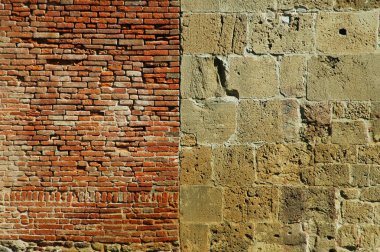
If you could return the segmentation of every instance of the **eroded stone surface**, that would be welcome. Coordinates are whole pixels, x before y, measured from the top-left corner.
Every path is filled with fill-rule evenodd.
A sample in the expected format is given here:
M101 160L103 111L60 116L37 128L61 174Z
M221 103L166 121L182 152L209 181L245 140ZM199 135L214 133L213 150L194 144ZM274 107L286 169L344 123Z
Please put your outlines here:
M302 56L286 56L281 60L280 71L280 87L281 93L288 97L306 97L306 82L305 78L306 70L306 59Z
M182 149L181 154L180 152L181 165L180 180L182 185L191 184L207 184L211 180L212 170L211 164L212 160L212 155L211 148L202 146L203 147L188 148Z

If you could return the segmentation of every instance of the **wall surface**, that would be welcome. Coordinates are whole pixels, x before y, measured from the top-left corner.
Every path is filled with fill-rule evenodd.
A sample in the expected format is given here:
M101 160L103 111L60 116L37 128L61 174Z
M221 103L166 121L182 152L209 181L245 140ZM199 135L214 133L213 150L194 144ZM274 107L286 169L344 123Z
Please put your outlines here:
M178 246L178 155L179 127L179 2L170 0L147 1L59 0L0 0L0 251L46 250L53 251L51 246L64 251L142 251L175 250Z
M267 0L182 0L182 43L183 51L181 81L181 188L180 201L181 243L182 251L329 251L380 251L380 85L379 16L380 1L376 0Z

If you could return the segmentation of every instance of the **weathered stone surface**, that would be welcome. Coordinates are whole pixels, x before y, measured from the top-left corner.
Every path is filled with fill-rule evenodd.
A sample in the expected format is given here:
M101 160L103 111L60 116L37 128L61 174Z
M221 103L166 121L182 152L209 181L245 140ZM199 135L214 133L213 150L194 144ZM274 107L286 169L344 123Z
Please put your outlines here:
M349 166L344 164L327 164L323 165L317 165L315 168L315 185L320 186L345 186L349 185L350 177Z
M310 187L307 191L306 195L305 208L307 209L306 214L307 219L313 219L317 221L330 222L337 219L337 213L335 205L336 195L336 190L331 187L326 188L314 187Z
M370 167L367 165L353 165L351 168L351 172L352 180L351 184L354 186L361 187L369 186Z
M182 185L193 184L207 184L211 180L212 170L211 164L212 156L211 148L202 146L203 147L187 148L183 148L180 154L181 164L180 180Z
M225 221L232 222L241 222L246 220L247 218L247 207L246 203L247 191L248 189L245 187L241 187L235 186L237 187L229 187L225 188L224 193L224 199L225 205L224 203L223 217Z
M372 145L360 146L358 149L358 159L359 163L372 164L380 164L380 145L376 144L378 145Z
M205 99L212 97L219 97L223 95L224 91L220 83L217 66L215 64L215 58L211 57L194 56L184 55L182 58L181 68L186 70L181 72L181 77L182 81L181 94L183 98Z
M230 146L226 147L220 146L213 149L213 158L214 176L217 183L222 186L248 186L252 185L255 180L255 163L253 149L247 146Z
M370 176L369 174L370 180L370 184L373 185L380 185L380 166L372 165L370 168Z
M369 0L371 1L365 0L336 0L335 7L335 8L348 9L348 10L355 9L365 9L380 8L380 1L378 0Z
M248 219L259 221L257 220L271 220L275 219L278 213L279 195L278 189L274 187L268 186L256 186L248 189L246 201Z
M185 14L183 18L182 34L183 36L182 44L184 53L205 53L225 55L229 53L242 54L243 50L246 45L245 36L246 38L246 22L247 24L246 16L242 15L226 14Z
M363 225L361 228L359 240L360 241L359 246L365 249L367 249L367 251L375 251L379 249L380 247L380 239L379 241L380 233L380 226L378 225Z
M319 125L326 125L330 124L331 120L331 105L326 102L313 103L309 102L310 103L306 103L301 106L301 111L303 119L306 123L316 124Z
M321 52L328 54L375 52L377 45L377 36L378 20L379 13L375 11L371 12L341 13L319 13L317 20L317 49Z
M305 57L301 56L284 56L281 61L280 70L280 89L282 94L287 97L306 97L306 82L305 78L306 68L306 61Z
M342 215L342 220L346 223L371 223L374 218L374 211L372 206L368 203L359 202L355 201L345 201L343 202Z
M369 102L356 102L352 101L354 102L348 102L345 111L345 118L353 120L360 119L370 119L371 115L371 106Z
M253 245L254 238L253 231L253 226L250 224L240 225L242 224L229 223L225 222L220 225L215 225L210 228L211 232L211 239L210 252L240 251L247 251L248 248Z
M353 188L343 188L340 192L340 196L343 198L347 200L352 199L359 199L360 191L359 189Z
M370 202L380 202L380 186L376 186L378 187L373 187L365 188L361 190L360 200Z
M222 191L218 188L206 186L181 186L180 196L181 208L181 220L185 222L203 223L206 222L220 222L222 219L222 209L223 205L222 200Z
M320 163L356 163L357 161L357 151L355 146L349 145L326 144L317 144L314 149L315 151L315 162Z
M181 225L180 233L181 245L181 251L188 252L200 252L207 251L209 247L210 238L209 235L209 229L207 225L203 224L191 224L185 223Z
M333 122L332 125L332 143L341 144L364 144L368 143L369 139L368 138L368 130L364 122L362 121L354 121L350 122Z
M251 46L250 50L256 53L294 53L311 52L313 49L313 33L312 29L313 25L313 16L310 14L288 14L276 15L273 13L264 13L260 15L254 15L250 21L249 26L249 41Z
M209 0L184 0L181 4L183 12L254 12L267 9L269 8L273 9L275 5L275 0L225 0L221 1Z
M280 144L266 144L257 149L257 177L260 182L268 182L280 184L299 183L300 175L300 170L304 167L312 166L312 153L305 144L288 144L284 145Z
M305 203L306 197L305 192L302 188L296 187L283 187L281 190L281 195L280 208L279 219L284 223L293 223L300 222L303 218L305 214Z
M353 248L357 249L356 248L358 244L359 240L359 233L358 229L356 225L349 224L345 224L338 229L338 238L337 240L340 247Z
M196 103L195 101L189 100L183 100L181 105L182 121L182 131L186 133L194 134L198 143L221 143L226 142L235 133L236 123L236 105L235 101L209 101Z
M302 8L309 9L331 9L333 6L334 2L330 0L279 0L279 8L288 10L291 9L304 9Z
M274 58L270 57L229 57L228 61L229 65L229 77L227 83L227 87L229 90L233 90L237 92L240 98L267 98L276 96L278 93L278 83L276 69L276 62Z
M363 55L345 56L339 56L335 57L329 56L319 56L311 58L308 63L308 69L309 71L307 89L307 98L310 100L357 100L361 101L368 100L380 100L380 84L379 86L380 72L377 67L380 63L380 54L361 54Z
M300 134L302 141L312 144L326 143L330 142L331 135L331 129L330 125L321 125L311 124L308 124L304 125L300 130Z
M280 100L260 101L244 100L240 102L238 113L238 140L243 143L250 142L260 142L262 141L273 142L292 141L298 139L299 124L298 103L294 100Z

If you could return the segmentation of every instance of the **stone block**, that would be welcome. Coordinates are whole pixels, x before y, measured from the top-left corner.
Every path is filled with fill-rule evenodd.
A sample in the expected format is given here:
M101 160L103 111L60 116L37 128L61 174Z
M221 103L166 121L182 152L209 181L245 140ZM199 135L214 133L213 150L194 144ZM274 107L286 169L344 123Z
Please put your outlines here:
M374 165L373 164L370 168L370 176L369 174L370 184L373 185L380 185L380 166Z
M333 122L332 125L332 137L331 139L332 143L345 145L343 144L364 144L368 143L369 139L368 138L368 130L364 122L362 121L352 121L350 122Z
M224 101L220 100L212 101L197 102L190 100L182 100L181 108L182 120L182 132L189 134L194 134L198 143L223 143L229 140L230 137L235 133L236 123L236 110L237 106L234 100L228 100Z
M337 211L335 205L336 197L336 193L335 189L331 187L327 188L311 187L306 190L305 195L305 207L306 211L305 214L307 219L311 219L315 220L319 222L323 221L324 222L331 222L337 220Z
M365 188L361 190L360 199L362 201L372 202L376 203L380 202L380 186L375 186L377 187L373 187Z
M294 9L306 9L311 10L315 9L324 10L331 10L334 4L334 1L328 0L279 0L279 4L278 5L279 9L283 9L287 10Z
M267 221L276 219L278 214L279 200L279 193L278 189L271 186L255 186L248 189L246 201L247 207L247 217L249 220L260 221L266 220Z
M257 161L257 174L258 180L278 184L284 184L299 183L301 168L312 166L312 152L308 149L306 144L266 144L258 148L256 157Z
M380 1L378 0L336 0L335 7L337 9L345 9L350 10L354 9L357 10L364 9L364 10L380 8Z
M318 16L316 26L316 36L317 50L326 54L339 54L373 52L377 49L377 40L378 18L379 14L376 10L370 12L340 13L332 13L334 12L325 13L321 12Z
M298 139L299 125L300 120L298 110L298 102L294 100L274 100L264 101L242 100L240 103L238 111L238 139L241 143L262 142L262 141L271 142L294 141Z
M263 11L267 9L273 9L275 6L275 0L225 0L221 1L209 0L183 0L181 3L182 11L187 12L250 12Z
M202 146L201 147L187 148L183 148L180 153L180 166L181 164L180 180L182 185L193 184L206 184L211 181L212 169L211 165L212 155L211 148Z
M253 245L254 243L253 226L249 223L245 223L241 224L225 222L219 225L214 225L210 227L211 239L210 247L208 251L218 252L233 251L247 251L249 247Z
M376 144L378 145L372 145L360 146L358 149L358 159L359 163L370 164L375 164L380 165L380 145Z
M284 223L293 223L300 222L303 218L305 214L305 203L306 197L305 192L302 188L296 187L283 187L281 190L281 196L280 205L279 220Z
M182 222L205 223L210 222L220 222L222 219L222 207L223 209L222 191L218 188L206 186L181 186L180 194L180 198L181 210L180 210Z
M361 227L359 241L360 241L359 246L364 249L362 250L365 251L377 251L380 247L380 238L379 240L380 234L380 226L378 225L364 225Z
M218 73L218 69L215 63L216 59L212 57L193 56L185 55L182 58L181 68L186 70L181 71L181 94L183 98L205 99L212 97L219 97L224 95L224 91L220 83L220 77Z
M231 53L242 54L246 45L246 27L247 19L245 15L225 14L186 14L183 16L182 37L183 52L186 54L197 53L204 53L225 55Z
M276 70L276 62L274 58L270 57L228 57L229 69L229 77L227 80L227 89L238 93L239 98L267 98L276 96L278 93L278 82Z
M342 221L345 223L359 224L360 223L370 223L373 221L374 217L374 210L372 205L368 203L359 202L355 201L345 201L343 202L342 213Z
M315 146L315 153L314 151L315 162L320 163L356 163L357 161L357 151L355 146L351 145L347 145L327 144L318 144L316 145Z
M247 188L245 187L241 187L237 186L235 187L228 187L224 189L224 199L225 205L224 203L223 217L225 221L238 223L243 221L246 220L247 216L247 207L246 202Z
M181 225L180 231L181 247L181 251L188 252L200 252L207 251L209 247L210 239L209 234L209 230L208 225L202 224L194 224L184 223L182 224Z
M315 168L315 185L320 186L348 186L350 181L350 173L349 166L345 164L327 164L323 165L317 165Z
M261 13L263 14L253 16L249 23L249 31L248 40L251 47L247 50L257 53L303 53L312 52L314 47L313 36L313 18L312 14L280 14L276 15L273 13Z
M306 84L305 80L306 68L306 59L302 56L284 56L281 61L280 66L280 90L283 95L287 97L306 97Z
M331 105L326 102L319 102L317 103L309 102L302 105L301 108L302 119L307 123L309 124L324 125L329 125L331 121Z
M252 185L255 180L255 164L254 155L252 147L244 146L230 146L226 147L215 147L213 150L213 160L214 174L215 180L218 185L225 186L248 186Z
M59 33L49 32L34 32L33 34L33 38L50 38L48 39L60 38L60 34Z
M359 55L350 55L331 57L333 56L320 56L312 57L308 63L308 69L309 71L307 87L307 98L310 100L355 100L359 101L374 100L380 100L380 87L379 83L380 75L380 71L378 71L378 67L380 64L380 54L363 54Z
M351 175L352 177L351 182L352 186L359 187L364 187L369 186L370 166L368 165L353 165L351 168Z
M356 225L348 224L344 224L343 226L339 227L337 241L340 247L356 248L356 247L358 244L359 235L359 231Z

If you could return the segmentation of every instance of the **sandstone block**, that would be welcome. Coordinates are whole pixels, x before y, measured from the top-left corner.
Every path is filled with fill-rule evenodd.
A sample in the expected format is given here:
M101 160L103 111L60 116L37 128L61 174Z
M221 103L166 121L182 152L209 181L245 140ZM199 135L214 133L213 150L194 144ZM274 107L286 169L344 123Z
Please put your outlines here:
M247 189L246 187L241 187L237 186L235 187L229 187L225 188L224 193L224 199L225 205L224 203L223 217L225 221L232 222L241 222L246 219L247 215L247 208L245 200L246 199Z
M364 201L373 202L380 202L380 186L375 186L377 187L371 187L362 189L361 191L360 200Z
M183 39L182 41L184 53L205 53L225 55L231 53L242 54L246 43L245 39L246 35L246 27L247 19L245 15L223 14L185 14L183 17Z
M345 201L343 202L342 215L342 219L344 223L351 223L355 224L362 223L371 223L374 218L374 211L372 206L368 203L359 202L353 201Z
M369 165L353 165L351 168L351 173L352 179L351 183L353 186L360 187L364 187L369 186L369 183L370 169Z
M223 95L224 91L220 83L220 77L218 74L218 69L215 63L216 59L212 57L208 57L194 56L184 55L182 58L182 64L181 66L184 71L181 71L181 94L183 98L187 98L204 99L212 97L218 97Z
M359 234L358 229L356 225L349 224L345 224L338 229L338 235L337 240L340 247L356 247L358 242Z
M354 121L350 122L333 122L332 125L332 137L331 139L332 143L341 144L366 144L368 141L368 130L364 122L362 121Z
M321 10L332 9L334 2L330 0L320 0L314 1L316 0L279 0L279 8L288 10L293 9L303 8L310 9L319 9Z
M359 101L372 100L380 100L380 87L379 83L380 75L380 71L378 71L378 66L380 63L380 54L361 54L363 55L348 56L350 55L336 57L328 56L322 56L314 57L308 62L309 74L307 88L307 98L310 100L355 100Z
M319 13L316 26L317 26L317 50L323 53L330 54L336 54L355 53L374 52L377 47L377 35L378 19L379 13L374 11L370 12L342 13Z
M314 187L310 187L306 192L305 209L306 207L306 219L313 219L320 222L331 222L337 220L337 211L335 206L336 196L336 191L333 187L326 188Z
M315 162L320 163L356 163L357 159L357 151L355 146L351 145L347 145L325 144L318 144L316 145L315 146Z
M378 225L363 225L361 229L359 240L360 242L359 246L361 247L365 250L366 249L369 251L375 251L379 249L380 245L380 239L379 241L380 233L380 226Z
M227 88L230 90L236 90L240 98L267 98L275 96L278 94L278 83L276 71L276 62L274 58L270 57L229 57L228 61L229 65L229 77L227 83Z
M380 145L368 145L364 146L360 146L358 149L358 159L359 163L370 164L380 164Z
M200 252L207 251L209 247L209 229L207 225L203 224L188 224L182 223L184 224L181 224L180 232L181 246L181 251L188 252Z
M370 184L373 185L380 185L380 166L372 165L370 168L370 176L369 174Z
M206 184L210 181L212 172L211 164L212 156L211 148L202 146L203 147L186 148L182 149L180 155L181 165L180 180L182 185L193 184Z
M279 198L279 194L278 189L270 186L256 186L249 189L247 195L246 201L247 207L247 215L248 219L255 220L255 221L262 220L274 220L278 213Z
M316 103L308 102L310 103L303 104L301 107L301 111L303 119L306 123L313 124L322 125L326 125L330 124L331 120L331 106L326 102L322 102Z
M301 56L284 56L281 61L280 70L280 87L281 93L287 97L306 97L306 85L304 76L306 72L306 59Z
M236 123L236 106L235 101L208 101L196 103L196 102L189 100L183 100L181 109L182 117L182 132L193 134L196 136L198 143L221 143L226 142L235 133Z
M259 142L263 141L272 142L293 141L298 138L299 125L298 104L296 100L280 100L260 101L244 100L240 102L238 113L238 140L243 143L250 142Z
M230 146L228 147L217 147L213 149L213 161L214 173L215 179L218 184L222 186L251 186L255 179L255 163L253 149L247 146Z
M257 176L259 181L264 181L279 184L299 183L301 169L312 165L312 154L305 144L266 144L257 149Z
M61 37L59 33L49 32L34 32L33 34L33 38L50 38L52 39Z
M221 1L209 0L184 0L181 2L182 10L185 12L251 12L262 11L268 9L268 8L273 9L275 6L275 0L225 0Z
M211 241L209 251L219 252L232 251L247 251L249 247L253 245L254 241L253 228L252 224L246 223L243 224L231 223L226 222L219 225L215 225L211 226L210 230L211 236Z
M279 218L283 223L294 223L299 222L303 219L305 212L305 193L303 189L298 187L283 187L281 190L281 196Z
M218 188L206 186L181 186L180 196L181 208L181 218L183 222L205 223L206 222L220 222L222 219L222 209L223 205L222 200L222 191Z
M340 192L340 194L343 198L347 200L352 199L359 199L360 191L359 189L355 188L343 188Z
M366 10L371 9L380 8L380 1L378 0L369 0L371 1L365 0L354 0L356 1L348 0L336 0L335 7L335 8L352 10L353 9L364 9Z
M294 53L311 52L313 49L313 33L312 29L313 25L313 16L310 14L291 14L276 15L268 13L253 16L249 24L249 41L251 46L250 50L256 53Z
M344 164L326 164L324 165L317 165L315 168L315 185L320 186L345 186L349 185L350 177L350 175L349 166Z

